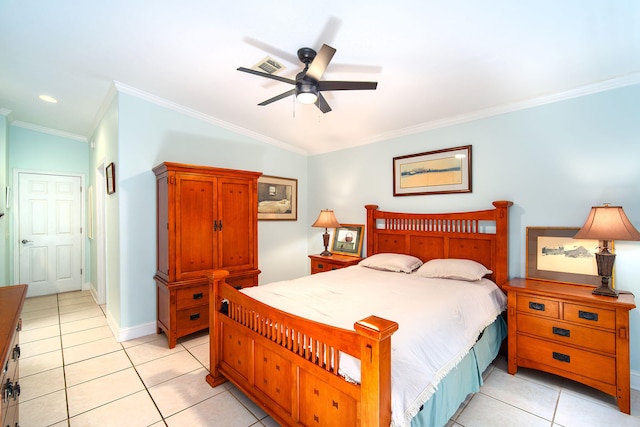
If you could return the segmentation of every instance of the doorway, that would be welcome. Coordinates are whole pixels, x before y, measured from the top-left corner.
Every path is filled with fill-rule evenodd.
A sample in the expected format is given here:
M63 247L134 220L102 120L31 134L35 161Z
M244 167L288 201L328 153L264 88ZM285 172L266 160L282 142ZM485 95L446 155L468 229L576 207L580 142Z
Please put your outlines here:
M47 173L37 173L17 171L18 188L17 243L16 257L17 283L25 283L29 285L27 297L46 295L82 289L83 268L83 218L82 177L78 175Z

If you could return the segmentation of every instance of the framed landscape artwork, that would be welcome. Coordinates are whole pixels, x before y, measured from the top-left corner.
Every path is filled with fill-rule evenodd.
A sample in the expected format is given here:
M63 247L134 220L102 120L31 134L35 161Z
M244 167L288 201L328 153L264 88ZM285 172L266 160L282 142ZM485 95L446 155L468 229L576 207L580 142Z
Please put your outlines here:
M436 194L464 193L471 192L472 188L471 159L471 145L396 157L393 158L393 176L394 196L402 196Z
M595 257L599 244L598 240L573 239L574 235L579 231L579 227L564 228L560 227L526 227L526 245L527 249L526 266L526 277L533 279L598 286L601 284L601 279L598 275Z
M297 220L297 179L269 176L262 175L258 180L258 220Z

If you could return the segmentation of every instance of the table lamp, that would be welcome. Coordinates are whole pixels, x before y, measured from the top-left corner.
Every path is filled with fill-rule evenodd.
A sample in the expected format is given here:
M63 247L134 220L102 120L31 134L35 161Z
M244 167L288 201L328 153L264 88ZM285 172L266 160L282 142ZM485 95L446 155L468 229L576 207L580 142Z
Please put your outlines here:
M321 211L317 219L311 227L316 227L325 228L325 231L323 235L324 251L319 255L324 256L331 256L332 254L328 249L329 241L329 237L328 228L333 228L340 227L340 224L337 220L334 214L333 210L326 209Z
M592 239L600 241L599 252L595 254L598 273L602 280L601 285L594 290L592 294L618 297L618 292L610 286L611 278L616 255L609 250L612 240L640 241L640 232L633 226L624 212L622 206L611 206L605 203L604 206L598 206L592 207L589 215L584 225L573 238L578 239Z

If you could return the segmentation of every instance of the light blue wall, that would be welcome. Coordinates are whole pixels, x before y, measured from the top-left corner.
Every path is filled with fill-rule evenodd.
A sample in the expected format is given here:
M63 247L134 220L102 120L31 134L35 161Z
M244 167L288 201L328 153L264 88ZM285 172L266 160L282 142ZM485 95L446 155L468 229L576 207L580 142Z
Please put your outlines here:
M310 184L307 191L315 196L309 199L309 210L315 212L323 208L334 208L338 220L345 223L365 223L365 204L378 204L382 210L433 212L491 208L491 200L510 200L514 202L510 219L510 276L515 277L525 275L526 226L555 226L582 227L591 206L606 202L622 205L631 221L640 229L640 84L533 108L355 148L311 157L309 161ZM469 194L393 197L392 181L393 157L452 147L472 144L473 192ZM640 298L640 242L616 242L616 283L618 288L629 290ZM631 311L631 368L640 372L640 310ZM313 235L308 243L315 249L321 237Z
M299 189L298 221L260 221L258 225L260 284L308 274L307 234L311 220L307 213L307 157L258 141L124 93L119 93L117 188L119 209L121 316L121 327L125 328L149 322L155 322L155 283L153 279L156 268L156 210L155 177L151 168L165 161L256 171L266 174L298 179Z
M9 127L8 162L9 167L8 176L8 184L11 188L14 199L17 193L17 183L13 183L13 170L27 170L33 172L56 172L80 175L85 179L85 187L89 163L89 148L86 142L46 133L13 125ZM14 283L18 279L13 276L14 248L14 230L11 226L8 249L9 253L8 257L10 276L10 283ZM84 280L89 280L90 272L90 266L88 254L88 243L85 239L85 270ZM9 223L13 223L14 219L9 211Z
M5 201L6 193L6 188L8 181L8 122L7 118L4 114L0 113L0 214L4 214L0 219L0 286L4 286L10 284L9 267L9 219Z

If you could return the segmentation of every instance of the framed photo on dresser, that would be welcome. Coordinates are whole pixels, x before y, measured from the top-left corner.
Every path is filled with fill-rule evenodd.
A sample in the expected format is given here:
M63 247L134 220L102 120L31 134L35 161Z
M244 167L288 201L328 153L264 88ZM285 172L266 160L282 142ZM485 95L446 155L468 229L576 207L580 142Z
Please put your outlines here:
M358 224L342 224L341 226L334 229L333 238L331 248L331 253L360 257L362 252L364 228L364 225Z

